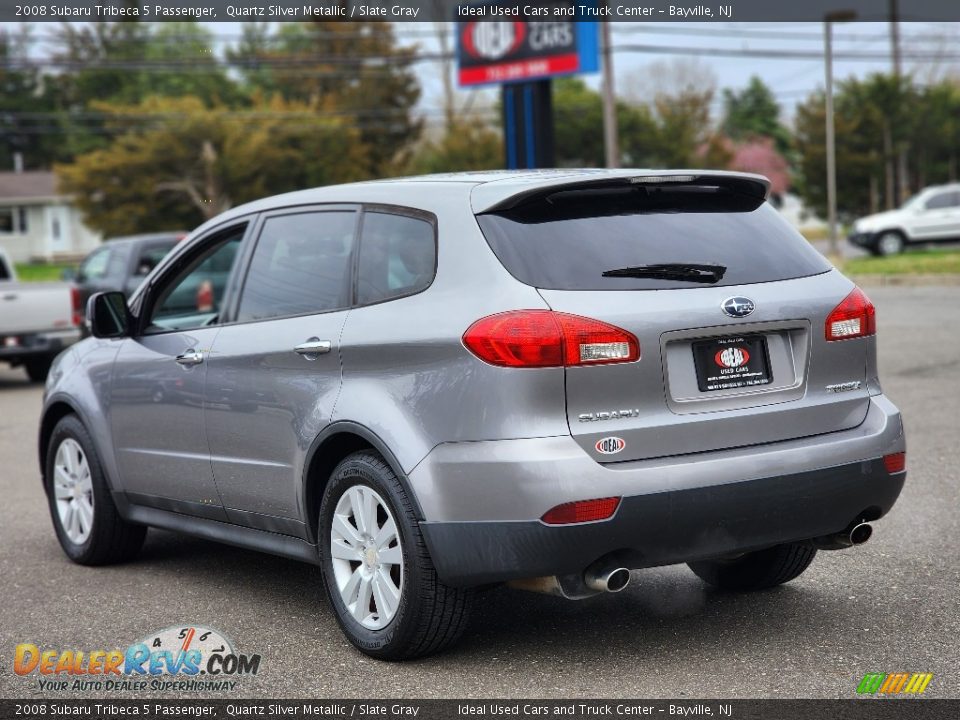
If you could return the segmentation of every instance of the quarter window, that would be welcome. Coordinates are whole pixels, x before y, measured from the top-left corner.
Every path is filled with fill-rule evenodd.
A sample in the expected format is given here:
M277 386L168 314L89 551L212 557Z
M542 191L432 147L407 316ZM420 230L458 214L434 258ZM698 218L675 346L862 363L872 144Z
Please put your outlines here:
M436 245L433 225L423 219L380 212L366 212L363 219L359 256L357 298L358 304L370 304L419 292L429 286L434 276L436 263Z
M357 213L350 211L327 211L281 215L268 218L265 222L251 260L238 311L238 321L247 321L336 310L347 306L351 269L351 253Z

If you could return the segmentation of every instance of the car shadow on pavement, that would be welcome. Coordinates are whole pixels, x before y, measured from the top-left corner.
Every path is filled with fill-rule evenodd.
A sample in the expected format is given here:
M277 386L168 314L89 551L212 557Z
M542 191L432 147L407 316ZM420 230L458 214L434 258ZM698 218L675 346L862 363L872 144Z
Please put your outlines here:
M422 667L454 660L471 664L510 656L530 662L547 661L567 652L586 662L614 654L635 655L641 651L647 661L662 660L694 648L713 648L719 654L731 646L801 641L796 634L785 635L783 628L803 626L815 605L818 615L830 616L829 601L804 581L766 591L742 594L718 591L705 585L683 566L634 571L630 586L624 592L575 601L500 587L480 592L472 620L462 641L442 655L413 663ZM198 586L216 577L216 585L231 595L242 594L245 603L255 607L300 604L304 614L317 613L316 622L332 629L336 622L323 594L320 567L213 542L152 529L137 563L151 566L151 574L176 576L181 583L195 576ZM821 626L807 630L819 639L827 629ZM345 651L353 652L345 641Z

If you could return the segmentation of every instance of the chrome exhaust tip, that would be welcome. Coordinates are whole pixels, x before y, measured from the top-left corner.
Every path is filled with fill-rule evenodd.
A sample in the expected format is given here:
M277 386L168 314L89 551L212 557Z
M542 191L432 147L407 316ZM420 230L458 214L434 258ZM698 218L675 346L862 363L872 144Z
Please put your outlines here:
M584 574L584 582L587 587L598 592L616 593L626 588L630 580L630 572L627 568L605 565L596 568L591 566Z
M860 523L852 528L849 534L849 538L850 544L855 546L866 543L872 535L872 526L868 523Z

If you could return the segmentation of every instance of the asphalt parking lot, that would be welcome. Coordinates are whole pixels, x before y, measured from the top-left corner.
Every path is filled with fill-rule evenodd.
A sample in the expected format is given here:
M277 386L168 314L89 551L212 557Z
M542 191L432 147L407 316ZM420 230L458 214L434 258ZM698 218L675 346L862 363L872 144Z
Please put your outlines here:
M58 649L114 649L170 625L201 623L221 630L243 652L263 655L259 675L240 681L235 697L643 697L648 698L851 697L864 672L934 672L927 697L960 697L960 479L960 288L872 288L869 293L878 306L881 374L887 394L902 408L908 427L908 485L891 515L877 523L873 540L856 550L820 554L811 569L788 586L752 595L728 594L708 589L685 566L640 571L625 592L578 603L501 588L483 595L464 641L449 653L421 661L389 665L363 657L346 644L323 597L318 569L307 565L153 530L139 559L128 565L91 569L68 563L55 540L40 483L34 445L42 388L29 384L21 371L0 370L0 583L0 697L53 697L36 689L36 678L20 678L12 672L13 647L22 641Z

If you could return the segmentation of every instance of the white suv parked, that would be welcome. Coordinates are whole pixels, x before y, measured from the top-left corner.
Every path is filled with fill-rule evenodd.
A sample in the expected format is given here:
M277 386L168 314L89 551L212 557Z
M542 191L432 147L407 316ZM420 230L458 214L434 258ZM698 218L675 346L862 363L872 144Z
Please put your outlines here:
M960 240L960 183L945 185L928 187L910 199L900 208L868 216L856 221L853 226L849 241L877 255L892 255L901 252L908 243Z

